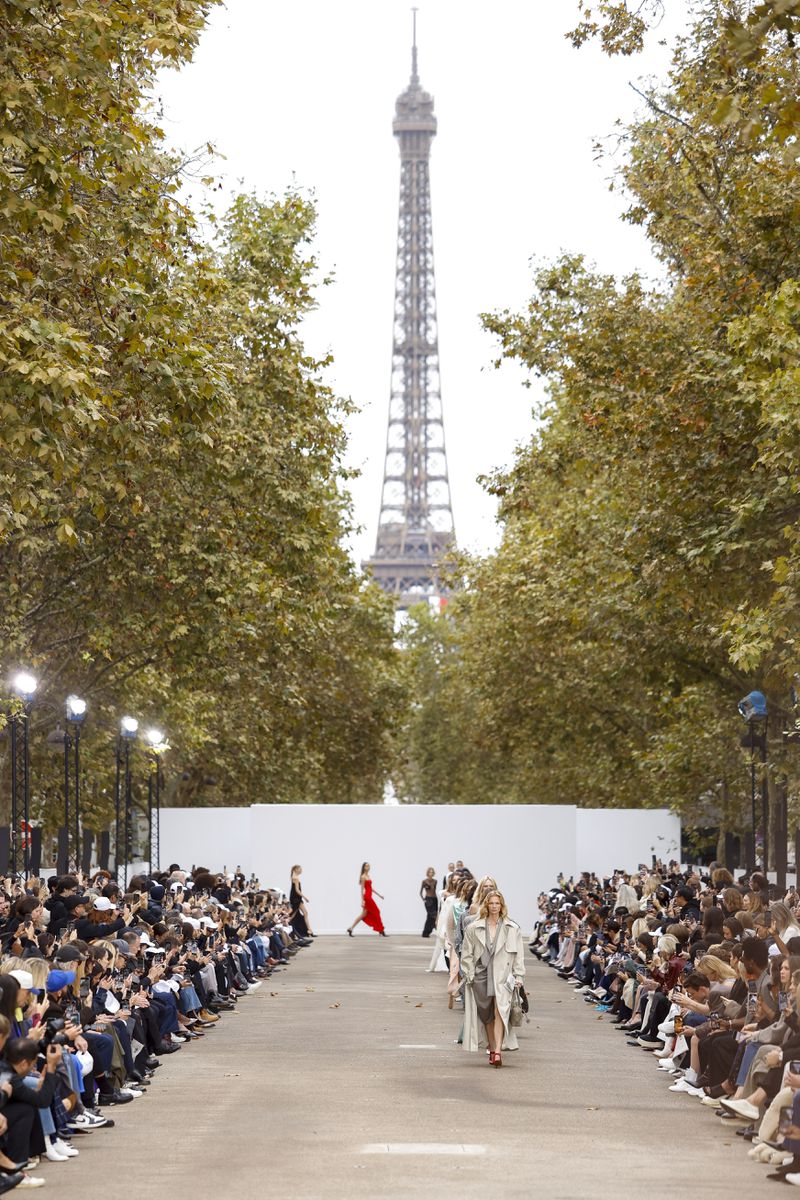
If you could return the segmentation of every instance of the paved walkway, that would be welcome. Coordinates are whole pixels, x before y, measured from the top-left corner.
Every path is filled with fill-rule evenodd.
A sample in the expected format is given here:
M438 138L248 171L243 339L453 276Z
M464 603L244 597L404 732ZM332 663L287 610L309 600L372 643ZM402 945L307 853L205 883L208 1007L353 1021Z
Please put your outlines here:
M223 1195L280 1196L282 1200L399 1200L445 1194L457 1200L571 1200L634 1192L651 1200L669 1200L694 1181L702 1185L703 1200L728 1200L746 1185L749 1200L776 1194L765 1169L748 1161L742 1139L694 1099L669 1093L650 1056L632 1048L549 970L528 958L535 1014L521 1036L521 1048L499 1072L453 1045L461 1015L447 1010L442 975L425 975L430 944L418 938L322 938L298 956L290 970L268 981L204 1039L163 1060L158 1083L147 1095L113 1112L118 1128L80 1138L81 1158L41 1169L58 1200L84 1200L91 1190L132 1190L139 1200L172 1195L214 1200Z

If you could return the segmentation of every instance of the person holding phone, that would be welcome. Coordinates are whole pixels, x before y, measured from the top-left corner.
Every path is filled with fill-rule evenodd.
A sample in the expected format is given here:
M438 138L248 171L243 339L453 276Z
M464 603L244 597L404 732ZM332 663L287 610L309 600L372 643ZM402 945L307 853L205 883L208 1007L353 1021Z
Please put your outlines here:
M76 931L79 939L90 943L96 940L113 938L132 923L133 915L129 907L124 907L121 914L117 915L116 905L108 896L97 896L94 901L87 917L76 919Z

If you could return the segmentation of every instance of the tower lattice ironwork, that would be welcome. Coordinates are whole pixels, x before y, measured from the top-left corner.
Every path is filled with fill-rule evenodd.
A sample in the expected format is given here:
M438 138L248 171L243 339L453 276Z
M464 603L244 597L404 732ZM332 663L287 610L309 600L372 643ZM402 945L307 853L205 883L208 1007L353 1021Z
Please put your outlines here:
M394 596L399 609L442 595L441 569L456 545L446 455L440 380L429 169L431 142L438 129L432 97L419 85L415 19L410 83L397 99L392 131L399 142L401 166L391 385L386 456L375 554L364 565L383 588Z

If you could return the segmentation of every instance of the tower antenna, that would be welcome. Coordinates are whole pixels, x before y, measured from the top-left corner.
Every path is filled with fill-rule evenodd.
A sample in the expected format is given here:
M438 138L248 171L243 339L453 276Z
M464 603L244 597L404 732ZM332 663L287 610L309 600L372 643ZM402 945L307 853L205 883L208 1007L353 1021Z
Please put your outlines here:
M412 11L413 36L412 45L412 72L411 79L413 83L419 83L417 57L417 40L416 36L417 22L417 16L418 8L413 6Z

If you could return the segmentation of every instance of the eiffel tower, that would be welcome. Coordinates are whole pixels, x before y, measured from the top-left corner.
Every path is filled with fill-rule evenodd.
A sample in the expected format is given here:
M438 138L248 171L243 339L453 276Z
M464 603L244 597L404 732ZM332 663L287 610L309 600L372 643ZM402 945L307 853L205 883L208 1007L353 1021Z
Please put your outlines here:
M411 80L397 100L393 131L399 143L401 167L391 386L383 484L375 554L362 565L385 591L394 596L398 610L443 596L444 591L439 572L456 546L446 455L440 383L429 169L430 148L437 129L432 97L420 86L417 64L416 9L414 19Z

